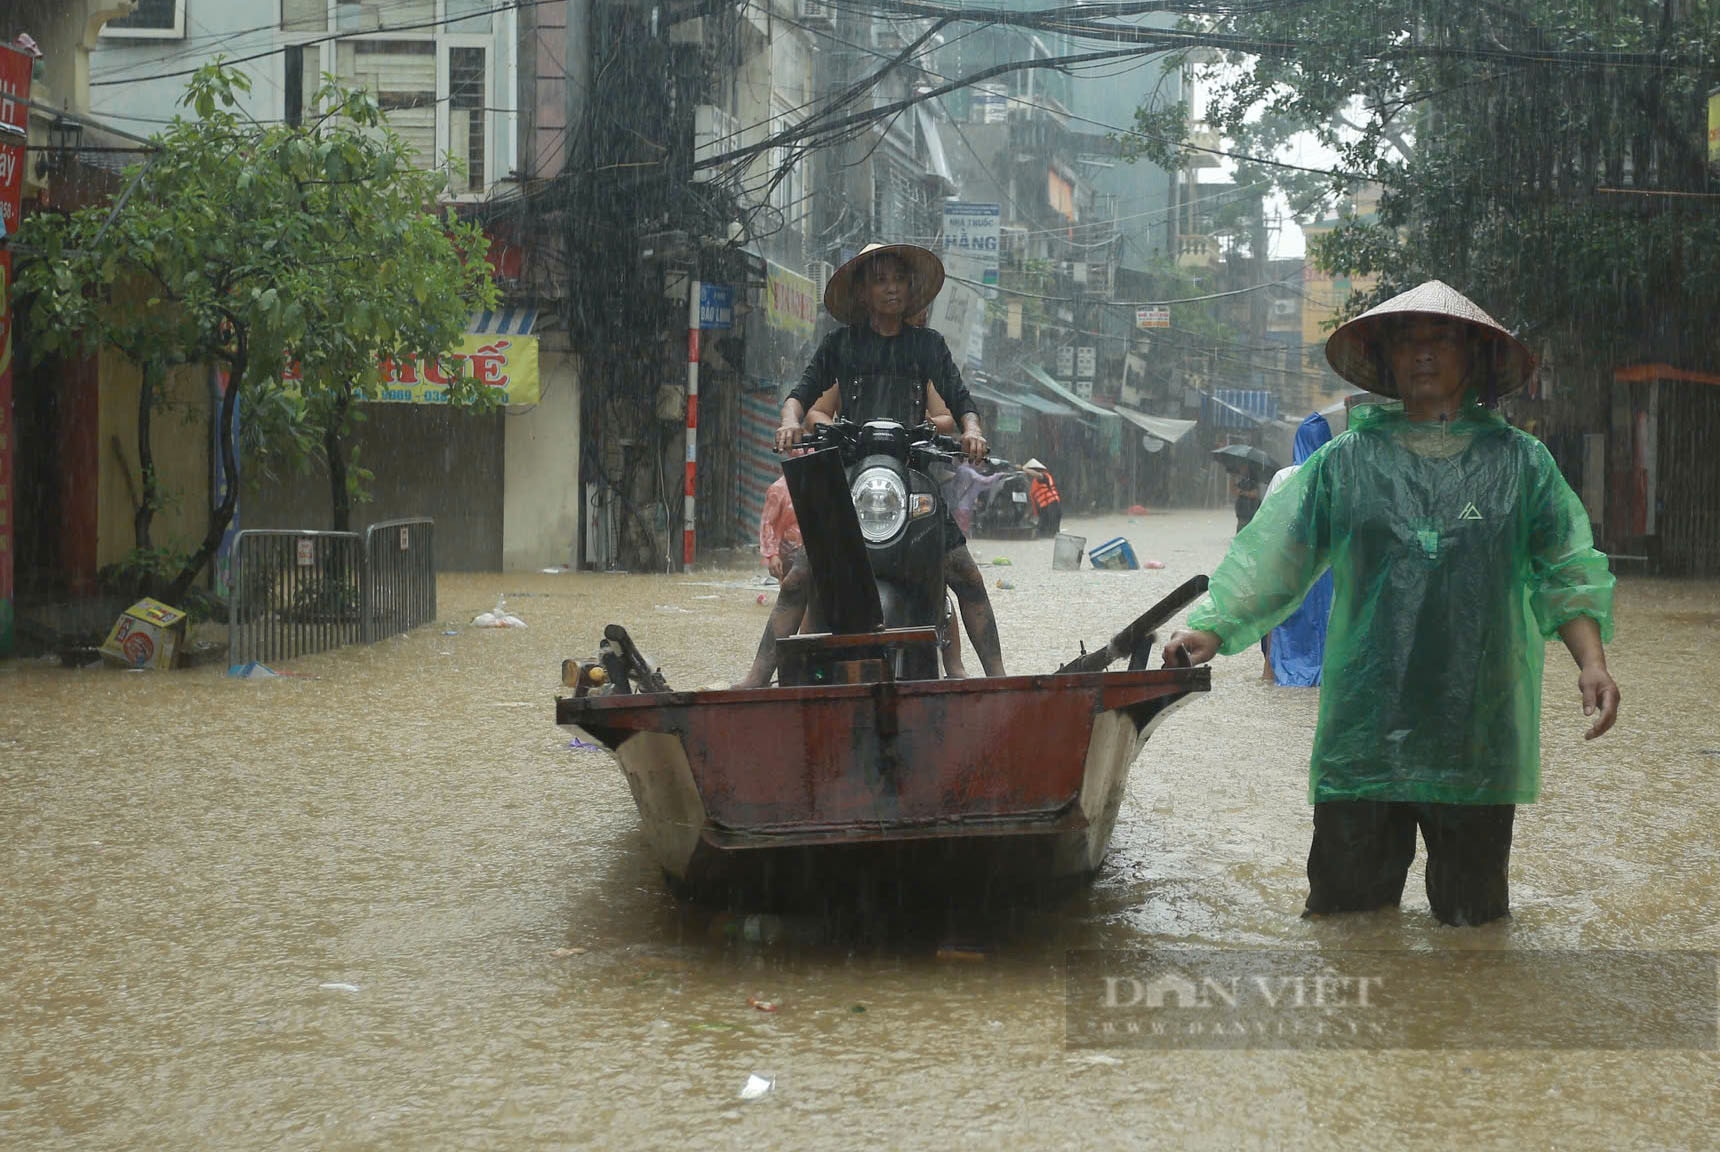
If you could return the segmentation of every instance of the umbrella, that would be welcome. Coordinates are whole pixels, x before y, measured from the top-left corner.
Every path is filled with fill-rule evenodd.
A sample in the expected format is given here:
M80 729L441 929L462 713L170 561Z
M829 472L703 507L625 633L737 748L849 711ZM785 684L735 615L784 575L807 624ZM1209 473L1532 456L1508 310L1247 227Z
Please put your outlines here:
M1235 474L1246 471L1258 475L1277 471L1277 464L1261 449L1246 445L1228 445L1214 450L1212 454L1230 474Z

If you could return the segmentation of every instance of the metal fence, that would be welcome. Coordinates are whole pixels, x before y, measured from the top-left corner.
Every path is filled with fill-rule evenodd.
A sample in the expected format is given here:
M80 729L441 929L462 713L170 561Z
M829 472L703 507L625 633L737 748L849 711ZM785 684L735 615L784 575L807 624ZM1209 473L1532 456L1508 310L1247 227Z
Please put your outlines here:
M364 537L364 555L367 572L365 587L368 601L364 615L366 643L401 633L435 618L437 606L434 558L434 523L428 518L383 521L367 528Z
M229 661L235 663L289 659L403 632L435 618L436 606L433 523L426 518L373 524L365 533L288 530L245 530L238 533L234 544L233 593L229 616Z

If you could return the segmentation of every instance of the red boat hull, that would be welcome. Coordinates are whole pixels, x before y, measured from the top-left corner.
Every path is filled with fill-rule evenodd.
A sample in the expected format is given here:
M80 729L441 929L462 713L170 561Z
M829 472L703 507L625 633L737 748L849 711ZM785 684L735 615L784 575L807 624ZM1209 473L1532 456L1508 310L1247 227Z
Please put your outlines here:
M651 849L670 878L695 888L725 881L737 864L762 865L765 857L852 857L869 847L896 846L951 866L967 864L989 881L1051 882L1091 874L1102 862L1132 765L1159 720L1187 695L1209 689L1210 672L1192 669L569 698L558 699L557 723L577 726L613 750L630 784Z

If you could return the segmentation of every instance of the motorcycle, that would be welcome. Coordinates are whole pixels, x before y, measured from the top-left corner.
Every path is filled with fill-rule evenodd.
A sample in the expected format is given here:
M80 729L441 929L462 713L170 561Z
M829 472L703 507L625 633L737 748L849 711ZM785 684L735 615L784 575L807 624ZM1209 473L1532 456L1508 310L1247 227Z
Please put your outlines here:
M1033 539L1037 530L1037 517L1031 506L1029 494L1030 483L1027 474L1006 461L992 460L994 468L1008 469L1005 479L980 499L973 516L973 535L977 538L1006 539Z
M945 591L945 502L937 476L952 468L961 455L960 442L937 433L930 423L910 427L893 420L874 420L859 424L840 419L815 428L805 442L812 452L783 463L817 589L814 604L819 626L835 634L862 636L884 629L935 632L936 642L890 645L889 674L894 679L938 679L939 655L947 628L955 625L948 612ZM783 684L795 682L803 672L795 654L802 645L795 637L779 641Z

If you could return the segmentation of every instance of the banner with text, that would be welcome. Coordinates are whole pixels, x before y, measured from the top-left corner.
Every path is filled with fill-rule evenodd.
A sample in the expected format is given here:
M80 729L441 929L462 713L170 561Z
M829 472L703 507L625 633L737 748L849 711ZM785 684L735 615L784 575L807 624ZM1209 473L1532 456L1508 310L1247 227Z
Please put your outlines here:
M15 547L13 462L15 449L13 411L11 281L11 255L0 250L0 656L11 654L14 646ZM26 154L28 106L34 58L7 45L0 45L0 237L10 237L16 230L20 219L23 170Z
M766 293L766 321L769 326L804 340L810 340L814 334L819 306L814 285L808 278L772 262L767 262Z
M540 399L538 340L535 336L499 336L467 334L458 346L438 362L424 363L411 359L384 362L380 365L381 391L374 399L382 402L447 403L449 385L465 374L499 393L499 401L506 405L535 405ZM297 364L285 375L288 382L301 379Z
M1000 248L1001 205L949 201L944 204L943 214L942 255L947 259L951 257L967 257L981 269L981 281L987 285L997 285Z

